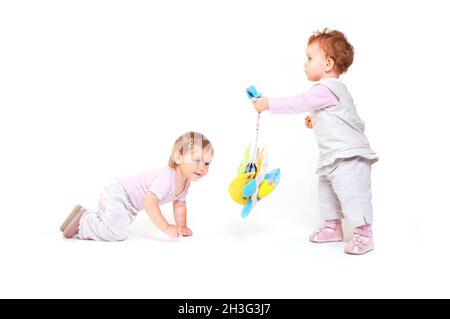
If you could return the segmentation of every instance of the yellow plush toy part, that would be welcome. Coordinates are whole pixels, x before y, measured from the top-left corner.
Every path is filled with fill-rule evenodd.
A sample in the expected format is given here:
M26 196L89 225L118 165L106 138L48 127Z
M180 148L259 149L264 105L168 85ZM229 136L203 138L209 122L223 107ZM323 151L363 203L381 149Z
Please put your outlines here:
M249 156L250 144L246 150L244 158L238 170L237 175L229 185L229 193L233 200L239 204L244 206L241 212L241 217L246 217L255 206L258 201L272 193L278 184L280 177L280 170L277 168L267 173L267 151L263 148L260 152L257 148L258 156L257 164L248 161Z

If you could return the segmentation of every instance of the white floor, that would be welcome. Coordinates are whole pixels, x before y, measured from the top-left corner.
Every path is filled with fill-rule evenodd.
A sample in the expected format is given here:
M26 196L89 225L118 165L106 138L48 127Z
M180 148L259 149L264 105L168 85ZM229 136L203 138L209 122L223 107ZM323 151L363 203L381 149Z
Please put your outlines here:
M400 228L397 223L375 227L376 250L363 256L351 256L343 253L343 243L311 244L306 237L319 222L319 218L313 215L315 210L300 212L292 202L279 205L283 192L281 188L279 193L263 202L245 219L239 218L239 206L228 200L214 207L191 205L189 224L195 233L192 238L168 239L151 224L143 212L131 226L132 236L126 241L117 243L86 241L63 238L58 228L71 206L58 200L55 205L39 206L25 218L14 217L1 224L1 233L0 298L382 298L449 297L447 286L450 282L446 273L449 263L435 253L425 254L417 225L405 224ZM163 213L170 219L170 206ZM380 226L384 214L379 214ZM11 221L22 224L14 227Z

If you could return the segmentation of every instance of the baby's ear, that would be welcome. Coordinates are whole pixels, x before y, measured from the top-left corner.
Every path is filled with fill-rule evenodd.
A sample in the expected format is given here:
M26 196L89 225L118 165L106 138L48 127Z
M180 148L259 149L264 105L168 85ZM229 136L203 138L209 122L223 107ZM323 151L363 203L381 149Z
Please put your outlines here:
M335 65L335 60L330 57L329 56L326 60L326 71L328 72L332 71Z
M181 156L180 152L176 151L173 155L173 159L176 164L179 165L181 164L182 160L182 154Z

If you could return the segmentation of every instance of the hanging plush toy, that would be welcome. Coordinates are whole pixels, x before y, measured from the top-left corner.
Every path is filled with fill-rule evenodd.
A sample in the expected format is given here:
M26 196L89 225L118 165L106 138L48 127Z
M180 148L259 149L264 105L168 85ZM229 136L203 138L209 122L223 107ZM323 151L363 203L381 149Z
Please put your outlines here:
M259 149L258 144L258 140L260 113L258 113L257 118L255 144L247 147L244 157L240 165L236 176L229 186L229 192L233 200L244 206L240 216L244 217L248 216L251 210L255 207L256 203L264 197L268 195L275 189L279 182L280 176L280 170L278 168L268 172L268 155L265 148ZM249 98L257 98L262 95L256 91L255 86L251 86L245 90Z

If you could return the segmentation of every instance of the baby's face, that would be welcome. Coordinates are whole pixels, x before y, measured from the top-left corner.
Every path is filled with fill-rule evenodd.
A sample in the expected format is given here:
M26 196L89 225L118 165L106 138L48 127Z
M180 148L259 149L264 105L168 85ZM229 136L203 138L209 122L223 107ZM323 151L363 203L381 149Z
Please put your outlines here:
M313 81L318 81L324 77L326 73L327 60L325 54L321 48L317 41L312 43L307 47L306 51L307 59L304 65L305 70L308 80Z
M192 181L196 181L205 176L208 172L210 164L212 160L212 151L206 151L199 148L194 148L188 153L182 156L181 169L182 172L185 177Z

